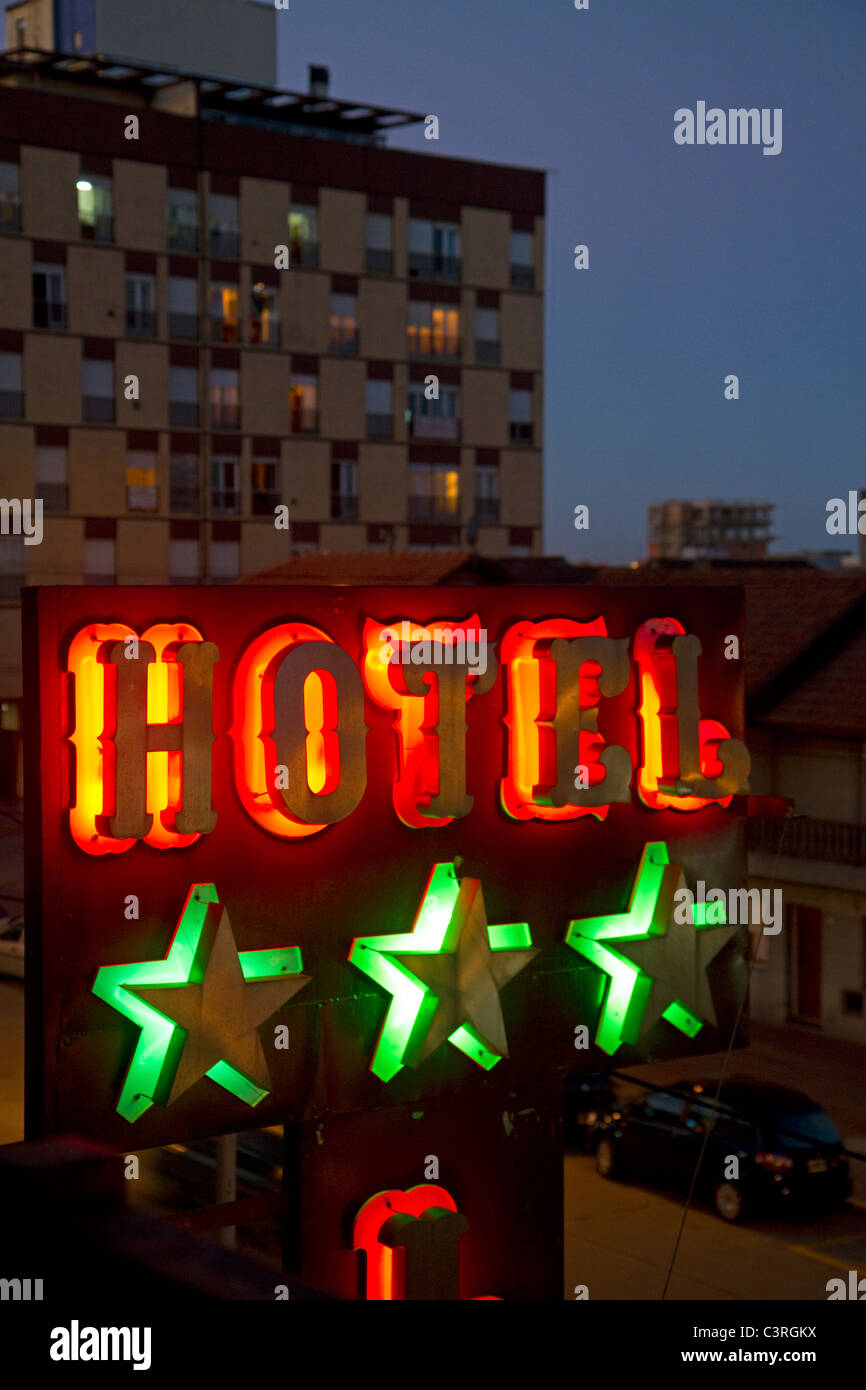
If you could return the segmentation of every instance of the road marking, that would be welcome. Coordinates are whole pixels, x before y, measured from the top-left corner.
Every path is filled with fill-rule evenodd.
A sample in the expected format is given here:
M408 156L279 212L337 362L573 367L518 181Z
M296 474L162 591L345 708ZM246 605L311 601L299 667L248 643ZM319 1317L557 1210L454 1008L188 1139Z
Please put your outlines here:
M842 1270L848 1270L850 1266L850 1262L843 1262L823 1254L805 1245L788 1245L786 1248L791 1252L800 1254L812 1259Z

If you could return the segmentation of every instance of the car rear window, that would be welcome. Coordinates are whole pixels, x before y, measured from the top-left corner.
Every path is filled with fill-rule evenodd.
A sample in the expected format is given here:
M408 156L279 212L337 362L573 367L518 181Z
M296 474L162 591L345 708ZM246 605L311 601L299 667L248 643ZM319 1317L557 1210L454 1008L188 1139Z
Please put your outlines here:
M787 1134L809 1141L826 1144L841 1145L842 1141L839 1133L828 1115L820 1109L810 1111L780 1114L774 1114L768 1128L782 1139Z
M677 1118L682 1116L685 1108L684 1098L662 1092L657 1092L648 1096L644 1103L644 1109L647 1114L656 1115L660 1118Z

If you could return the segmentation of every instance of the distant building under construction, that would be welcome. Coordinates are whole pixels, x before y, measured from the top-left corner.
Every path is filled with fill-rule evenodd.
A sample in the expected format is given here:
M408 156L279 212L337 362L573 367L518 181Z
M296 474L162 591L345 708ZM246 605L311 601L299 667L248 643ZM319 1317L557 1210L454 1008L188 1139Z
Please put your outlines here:
M668 500L648 508L649 558L759 560L766 557L769 544L773 538L770 532L773 503L759 502L695 500Z

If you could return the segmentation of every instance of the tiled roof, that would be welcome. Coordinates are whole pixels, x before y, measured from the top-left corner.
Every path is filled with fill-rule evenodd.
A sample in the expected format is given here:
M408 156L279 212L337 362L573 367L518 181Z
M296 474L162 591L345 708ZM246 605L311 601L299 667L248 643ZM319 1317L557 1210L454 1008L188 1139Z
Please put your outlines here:
M288 584L377 586L382 585L440 585L446 582L466 582L475 579L472 570L475 559L470 551L400 552L344 552L329 554L315 552L300 554L289 560L237 581L244 585L284 585Z

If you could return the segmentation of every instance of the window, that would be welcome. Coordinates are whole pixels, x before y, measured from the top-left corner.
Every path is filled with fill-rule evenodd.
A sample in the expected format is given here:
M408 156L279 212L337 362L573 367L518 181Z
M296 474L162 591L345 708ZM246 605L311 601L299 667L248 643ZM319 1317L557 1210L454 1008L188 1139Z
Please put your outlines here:
M500 347L499 310L490 308L475 308L475 354L477 363L497 364L500 359Z
M27 37L27 24L25 18L17 18L14 23L15 33L15 46L18 48L23 48L28 46Z
M68 509L67 449L63 447L48 447L36 445L34 458L36 494L42 498L44 507L48 510L61 511Z
M211 540L208 558L208 570L209 578L222 581L236 579L240 572L240 546L238 540Z
M32 271L33 321L35 327L54 328L66 328L65 268L59 265L33 263Z
M168 281L168 332L170 338L193 340L198 339L198 281L192 278L172 277Z
M210 401L210 419L212 427L240 428L239 378L237 369L211 368L209 381Z
M174 584L196 584L199 578L199 541L193 538L172 538L169 542L169 581Z
M20 212L19 167L17 163L0 162L0 231L10 231L15 232L20 230Z
M115 553L116 541L110 538L84 538L84 584L115 584Z
M532 410L532 392L528 390L518 390L512 389L509 393L509 425L510 441L520 443L531 444L533 439Z
M352 519L358 517L358 465L352 461L343 462L335 461L331 465L331 495L330 514L333 519Z
M392 386L391 380L368 379L366 383L366 432L370 437L391 438L393 434Z
M236 456L212 458L211 463L211 488L210 509L213 514L237 514L240 509L240 463Z
M127 274L125 278L126 326L127 333L132 336L154 336L156 332L156 299L155 276L145 274Z
M459 279L461 272L461 248L459 224L410 219L409 226L409 275L445 279Z
M252 466L252 511L254 515L272 515L280 500L280 492L278 480L278 465L276 461L253 461Z
M167 193L167 236L169 249L181 251L194 252L198 251L198 198L195 189L177 188L168 188Z
M367 214L366 223L366 267L368 271L389 274L393 272L393 220L391 216L378 214Z
M457 306L437 306L427 301L411 300L409 306L408 351L410 356L421 357L458 357L460 352L460 314Z
M250 343L275 347L280 346L280 329L277 287L266 285L263 281L252 284L251 300Z
M113 422L115 417L114 392L114 365L112 361L84 358L82 362L82 416L86 422Z
M170 509L172 513L198 513L200 509L199 474L199 458L197 454L173 454L170 458Z
M309 376L294 376L289 390L290 433L316 433L318 429L318 378Z
M209 201L209 248L212 255L236 258L239 253L238 201L237 196L211 193Z
M79 224L82 237L104 242L113 240L114 232L112 209L112 179L107 176L83 173L76 182Z
M479 523L494 523L499 521L499 468L478 464L475 469L475 501L474 514Z
M181 426L198 426L199 422L198 371L196 367L178 366L169 366L169 419L171 424Z
M512 287L530 289L534 288L534 237L532 233L523 231L510 231L510 278Z
M0 418L22 418L24 411L24 399L22 391L22 363L21 354L17 352L0 352Z
M290 265L313 266L318 265L318 211L315 206L297 205L290 210L288 219L290 258Z
M73 47L76 51L80 51L83 47L83 34L81 30L73 30L72 41Z
M238 342L240 335L239 308L239 292L236 284L211 284L208 294L208 310L211 328L210 335L212 341L225 342Z
M0 545L0 601L18 601L26 575L26 550L23 536L11 533L2 537Z
M346 354L354 354L357 350L357 299L355 295L332 293L330 303L330 322L329 347L331 351Z
M457 469L444 465L410 463L409 521L444 521L453 522L459 519L460 506L459 489L459 474Z
M409 388L407 419L409 424L411 437L445 440L456 440L459 436L459 387L440 384L438 398L430 400L426 397L424 383L412 383Z
M126 474L126 502L128 510L145 511L155 511L158 507L157 465L156 454L151 451L136 451L127 451Z

